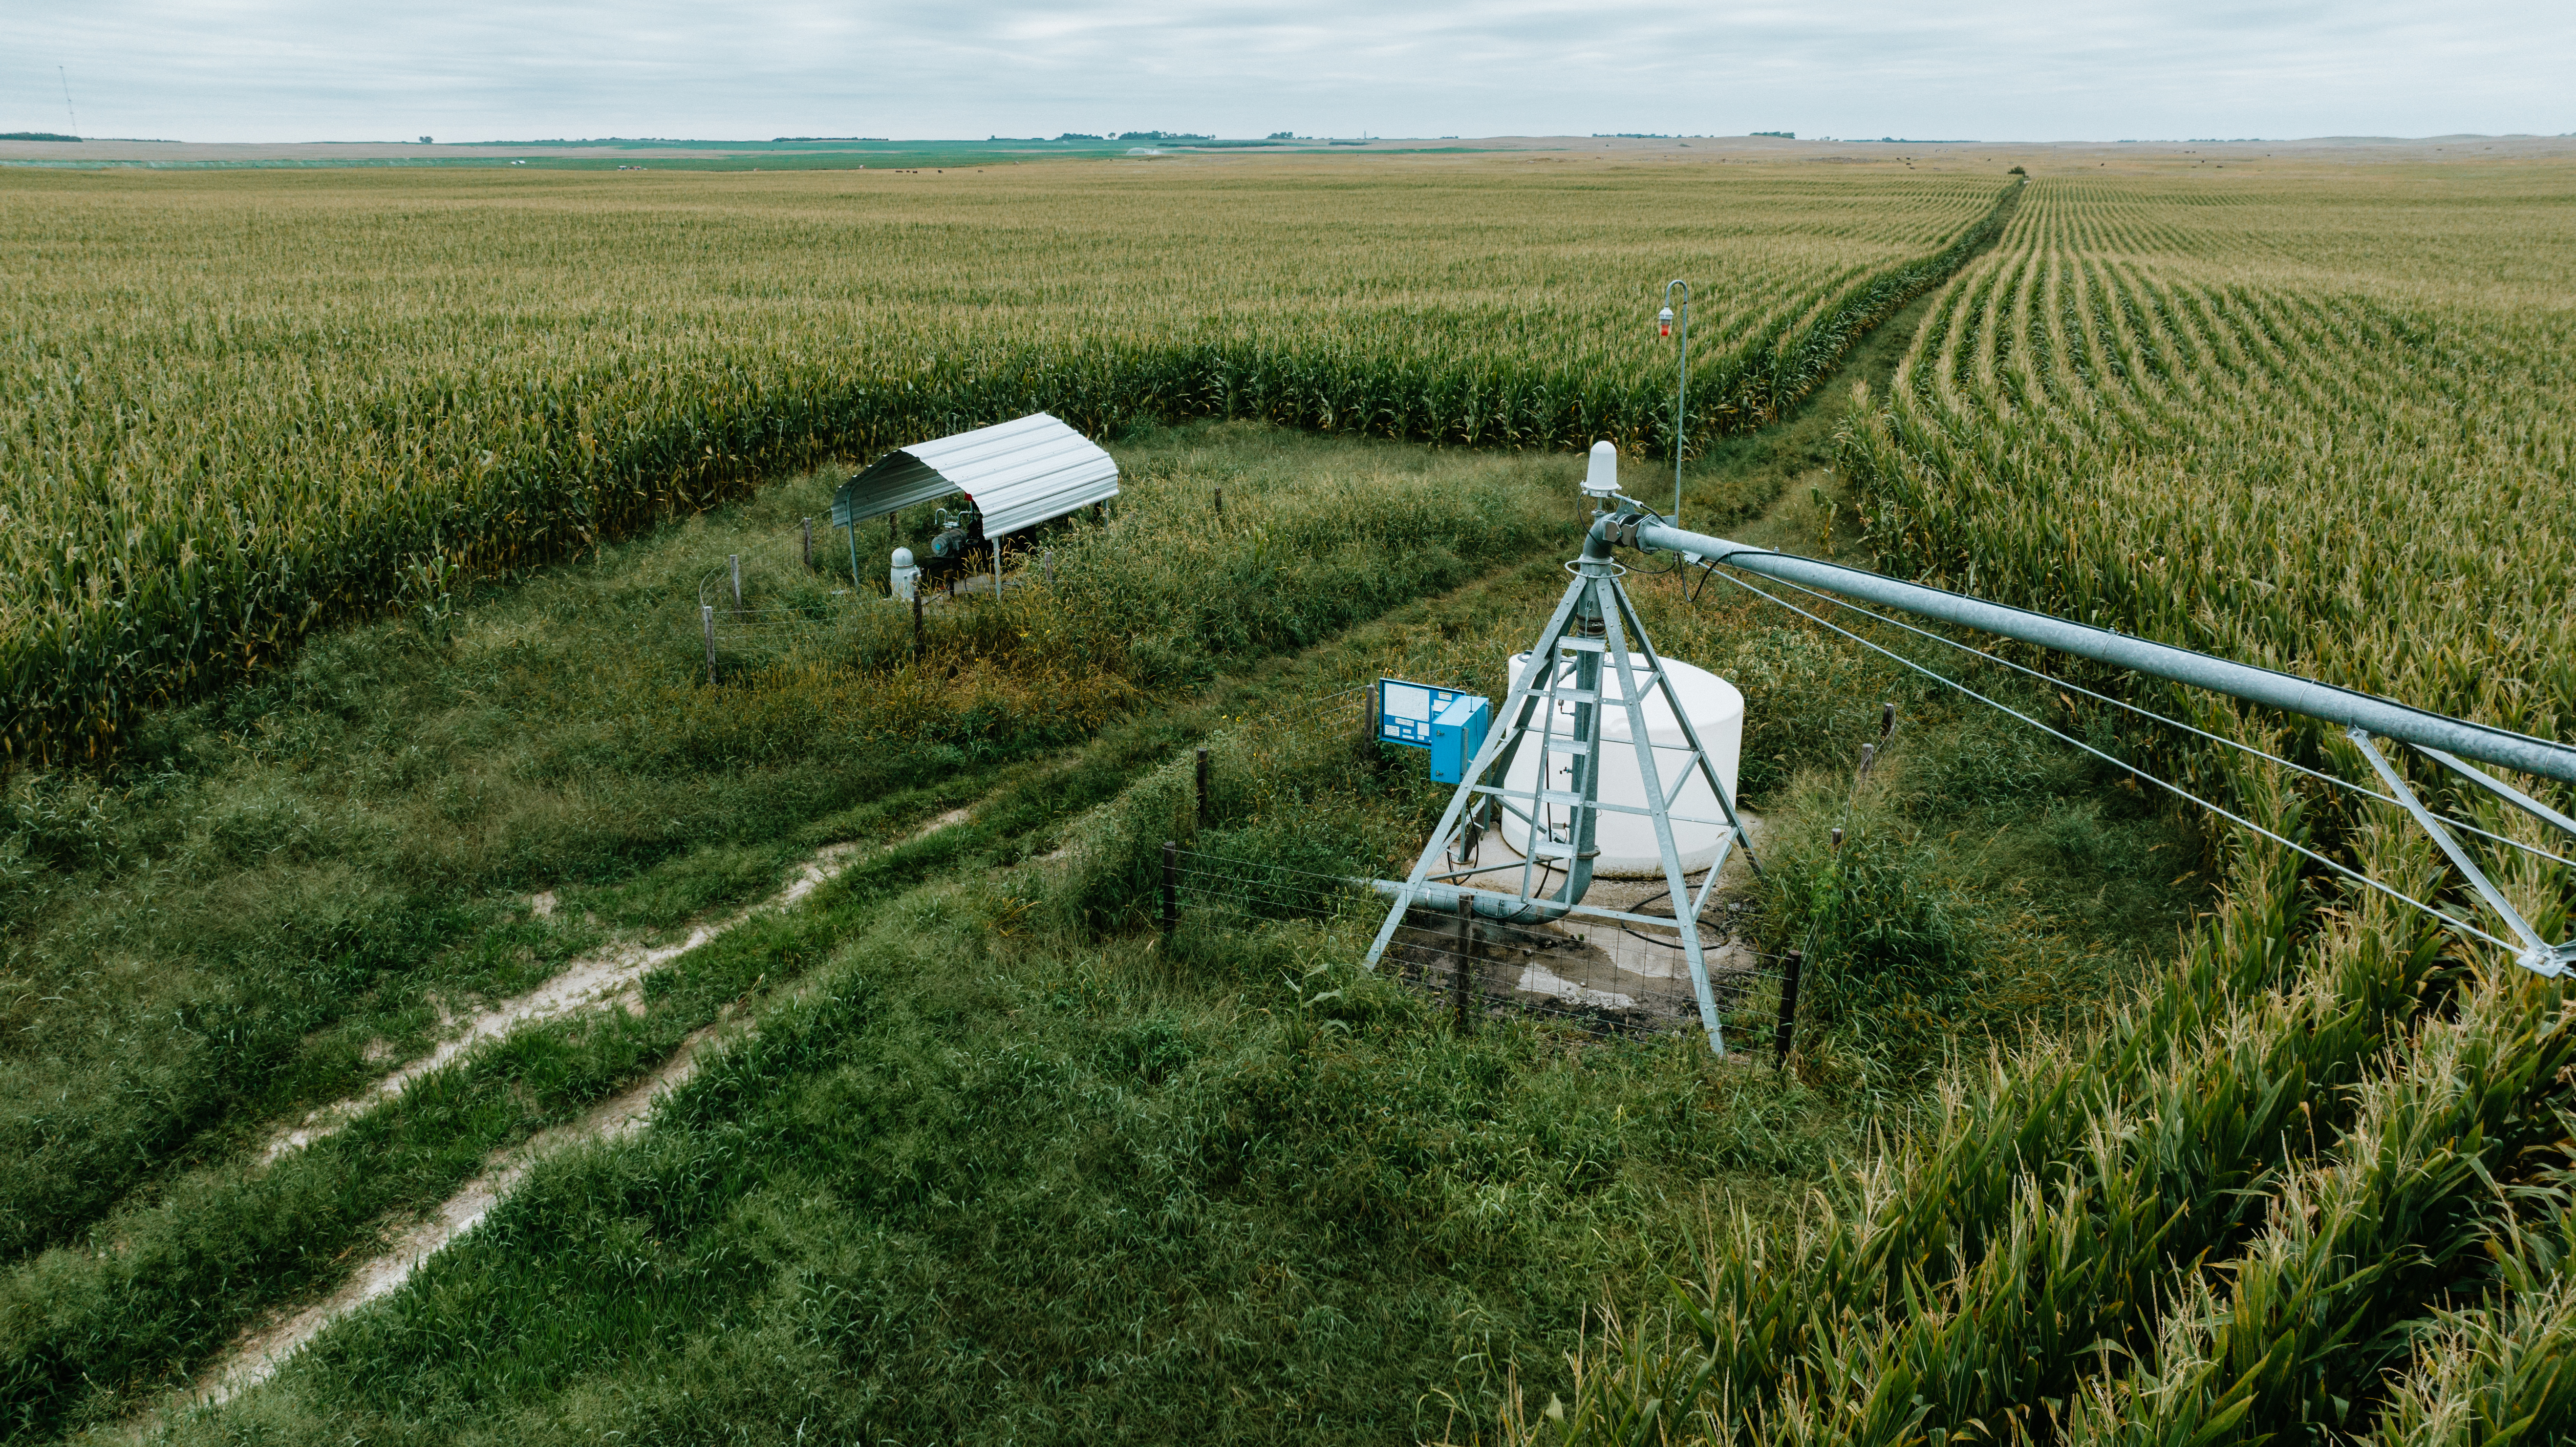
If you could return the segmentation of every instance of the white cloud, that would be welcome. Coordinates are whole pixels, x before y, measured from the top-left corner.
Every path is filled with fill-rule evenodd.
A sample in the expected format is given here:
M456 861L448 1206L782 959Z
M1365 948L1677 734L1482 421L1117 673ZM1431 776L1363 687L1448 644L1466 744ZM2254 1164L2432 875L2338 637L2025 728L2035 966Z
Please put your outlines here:
M114 0L47 8L13 0L0 60L0 129L62 127L58 64L68 70L84 133L202 140L469 139L618 135L729 137L810 134L964 137L1136 128L1393 135L1747 131L2036 139L2209 135L2414 134L2576 130L2567 65L2576 52L2576 7L2483 2L2431 11L2390 2L2077 6L2025 0L1935 11L1877 0L1825 10L1765 3L1695 6L1668 0L1599 8L1529 1L1401 6L1328 0L1296 8L1239 4L818 4L763 0L722 7L657 0L611 6L467 3L402 11L307 0L239 0L217 5Z

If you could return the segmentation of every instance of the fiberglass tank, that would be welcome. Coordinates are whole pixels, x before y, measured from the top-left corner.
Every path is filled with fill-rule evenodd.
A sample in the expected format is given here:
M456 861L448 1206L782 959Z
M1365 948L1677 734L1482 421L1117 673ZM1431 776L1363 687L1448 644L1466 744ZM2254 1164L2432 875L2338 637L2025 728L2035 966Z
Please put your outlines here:
M1730 800L1736 795L1745 704L1741 692L1721 677L1665 656L1662 665ZM1598 796L1602 803L1644 808L1647 801L1617 667L1605 655L1601 679L1603 768ZM1610 877L1661 877L1663 870L1651 816L1601 810L1597 814L1595 874ZM1714 860L1725 831L1724 812L1698 770L1694 769L1671 805L1672 829L1684 872L1704 869ZM1688 759L1687 742L1664 695L1645 678L1645 655L1632 653L1627 658L1644 692L1649 744L1668 788L1678 780ZM1538 765L1540 717L1534 716L1505 781L1514 792L1531 789ZM1542 821L1560 841L1571 838L1571 808L1559 805L1543 806ZM1557 753L1550 760L1549 790L1572 791L1572 756ZM1506 811L1498 831L1515 852L1526 852L1528 828ZM1559 700L1554 733L1561 739L1573 734L1576 705ZM1530 661L1527 653L1510 658L1510 676L1516 683Z

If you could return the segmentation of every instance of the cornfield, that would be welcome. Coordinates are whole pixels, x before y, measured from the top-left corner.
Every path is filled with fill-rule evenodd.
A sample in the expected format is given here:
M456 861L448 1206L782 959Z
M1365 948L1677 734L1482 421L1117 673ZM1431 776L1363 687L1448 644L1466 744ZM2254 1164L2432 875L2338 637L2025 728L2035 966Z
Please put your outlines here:
M1584 1364L1577 1399L1523 1425L1538 1440L2241 1442L2356 1439L2429 1443L2563 1440L2576 1426L2567 1380L2570 1109L2576 1018L2563 992L2376 896L2330 890L2274 844L2239 846L2225 904L2195 932L2180 963L2091 1039L1959 1075L1930 1127L1881 1153L1786 1243L1744 1226L1722 1237L1678 1307L1610 1333ZM1845 456L1884 564L1981 593L2554 738L2576 729L2576 525L2566 507L2576 426L2576 320L2564 259L2576 237L2576 170L2536 165L2474 177L2144 178L2036 183L1993 254L1967 267L1935 301L1884 403L1857 397ZM2163 762L2276 832L2330 848L2406 893L2476 910L2413 825L2218 749L2171 749ZM2157 690L2165 710L2349 779L2361 766L2347 742ZM2487 849L2481 863L2550 939L2569 934L2570 879L2563 865ZM2566 852L2523 823L2421 776L2418 786L2487 829Z
M1096 433L1131 419L1224 416L1478 446L1559 449L1608 435L1645 452L1668 447L1670 351L1647 322L1665 277L1696 281L1694 427L1701 435L1756 425L1807 392L1858 331L1940 278L1996 225L2010 195L1986 179L1830 177L1731 166L1571 172L1515 161L1418 167L1033 168L926 176L856 172L668 177L317 173L0 175L8 347L0 371L0 761L104 759L136 712L275 661L320 625L388 606L434 606L461 578L508 573L738 492L766 477L1044 408Z

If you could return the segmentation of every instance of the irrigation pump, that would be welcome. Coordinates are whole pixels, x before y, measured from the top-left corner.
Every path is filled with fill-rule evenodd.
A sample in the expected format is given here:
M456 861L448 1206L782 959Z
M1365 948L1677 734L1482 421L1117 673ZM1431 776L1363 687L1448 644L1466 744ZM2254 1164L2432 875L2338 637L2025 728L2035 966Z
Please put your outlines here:
M1619 580L1626 570L1612 558L1609 523L1637 506L1618 494L1616 447L1604 440L1593 448L1583 491L1602 505L1567 589L1542 631L1430 840L1405 882L1378 881L1394 902L1367 956L1374 968L1410 909L1418 907L1526 925L1577 915L1645 928L1677 930L1701 1020L1713 1050L1724 1054L1723 1034L1698 927L1729 849L1751 843L1725 782ZM1660 917L1584 904L1598 859L1598 817L1604 811L1648 817L1653 827L1673 917ZM1606 692L1624 709L1646 802L1640 807L1601 798ZM1691 891L1672 827L1675 822L1723 828L1719 847L1696 894ZM1473 841L1496 828L1505 815L1519 822L1528 847L1509 863L1478 867ZM1697 776L1725 814L1722 821L1676 814L1672 808ZM1649 699L1659 696L1680 728L1681 746L1655 743L1648 719ZM1523 771L1526 787L1507 785L1522 750L1536 750L1538 768ZM1478 888L1467 881L1492 875L1516 875ZM1558 731L1569 704L1572 727Z

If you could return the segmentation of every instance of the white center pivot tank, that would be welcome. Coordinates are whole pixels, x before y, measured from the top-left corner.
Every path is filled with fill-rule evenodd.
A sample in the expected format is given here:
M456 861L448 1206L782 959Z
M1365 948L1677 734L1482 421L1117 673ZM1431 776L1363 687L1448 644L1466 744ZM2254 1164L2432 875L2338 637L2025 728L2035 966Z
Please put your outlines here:
M1689 757L1687 741L1662 692L1646 676L1646 656L1631 652L1628 662L1646 696L1644 705L1652 754L1668 788L1682 784L1670 807L1673 834L1684 872L1704 869L1713 862L1726 831L1724 811L1695 767L1681 780ZM1736 795L1745 704L1741 693L1727 681L1703 669L1665 657L1662 664L1731 801ZM1643 809L1647 800L1616 664L1605 656L1601 672L1602 746L1600 802ZM1598 810L1595 874L1608 877L1662 877L1663 868L1651 816ZM1539 737L1545 718L1535 712L1504 783L1514 793L1532 788L1540 758ZM1575 810L1566 805L1543 806L1539 817L1559 842L1571 842ZM1516 852L1527 853L1529 828L1508 812L1500 814L1500 834ZM1572 756L1551 756L1549 790L1572 791ZM1559 700L1554 732L1559 739L1573 736L1576 705ZM1511 677L1517 685L1530 655L1517 653L1510 660Z

